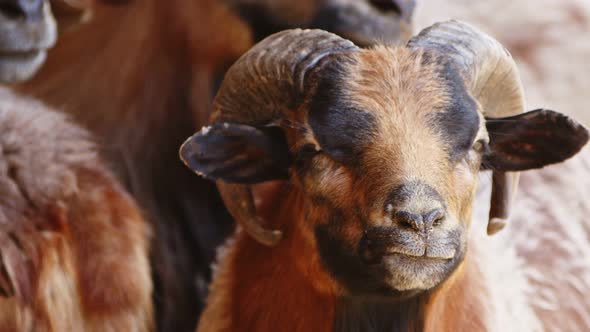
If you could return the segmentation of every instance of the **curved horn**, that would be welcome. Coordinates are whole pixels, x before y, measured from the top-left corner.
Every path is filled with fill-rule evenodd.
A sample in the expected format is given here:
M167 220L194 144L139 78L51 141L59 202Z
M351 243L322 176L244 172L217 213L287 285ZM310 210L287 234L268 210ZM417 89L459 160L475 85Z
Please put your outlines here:
M338 36L321 30L306 30L296 29L283 31L270 36L256 45L244 55L229 69L214 101L212 119L212 123L237 123L259 127L279 123L286 111L293 110L302 102L305 95L308 74L321 66L322 60L331 55L350 52L358 49L353 43ZM262 244L269 246L275 246L281 238L282 232L263 228L256 213L250 186L241 184L233 184L217 181L217 185L224 201L231 214L250 236Z
M524 113L524 94L516 64L508 51L497 41L488 35L465 23L452 20L435 24L423 30L408 42L408 47L417 48L432 49L452 61L465 79L466 87L481 106L484 116L492 118L509 116ZM510 204L515 194L518 181L519 173L501 173L495 171L493 177L492 199L487 231L490 235L495 233L504 227L510 211Z
M234 122L256 126L267 125L281 118L285 111L294 109L297 104L301 102L305 92L306 75L316 68L320 62L328 56L340 53L346 53L359 49L353 43L334 34L319 30L308 30L295 29L284 31L271 35L256 45L240 58L228 71L214 101L212 118L212 122Z
M275 246L282 239L282 232L278 230L268 230L263 227L261 219L257 216L251 191L248 185L236 184L229 184L222 181L217 181L216 183L222 198L231 215L238 221L251 237L260 243L270 247Z

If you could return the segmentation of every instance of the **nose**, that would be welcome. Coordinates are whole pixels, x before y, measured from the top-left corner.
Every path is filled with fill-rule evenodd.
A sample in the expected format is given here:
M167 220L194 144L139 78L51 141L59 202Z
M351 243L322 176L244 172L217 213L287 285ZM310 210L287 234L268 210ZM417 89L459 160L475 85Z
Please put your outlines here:
M37 20L43 18L43 5L45 0L0 0L0 14L8 18L14 19Z
M381 11L385 12L388 11L394 11L400 13L401 11L399 7L396 3L396 1L390 0L370 0L370 2L373 6Z
M401 226L410 228L418 232L422 232L426 233L432 229L442 224L444 220L445 216L444 210L440 208L435 209L423 214L418 213L414 213L407 211L396 211L394 214L394 221L398 223Z
M394 12L404 17L411 16L415 6L415 0L369 0L369 3L375 8L380 11L385 13L390 12Z

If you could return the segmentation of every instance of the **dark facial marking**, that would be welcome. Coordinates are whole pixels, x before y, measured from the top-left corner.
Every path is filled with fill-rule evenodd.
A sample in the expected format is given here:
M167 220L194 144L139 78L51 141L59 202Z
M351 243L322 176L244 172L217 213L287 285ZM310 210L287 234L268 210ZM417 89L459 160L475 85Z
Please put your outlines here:
M368 264L361 251L367 247L362 244L345 242L343 233L344 229L345 211L335 207L327 200L318 197L313 201L316 205L320 204L329 209L331 218L327 224L316 226L315 235L318 245L319 254L325 267L333 277L344 285L351 294L378 299L404 299L416 295L416 291L398 291L392 289L384 283L383 278L388 273L381 264ZM357 223L362 223L362 216L356 215Z
M334 277L345 285L349 290L362 290L363 293L376 294L384 293L386 286L374 276L374 271L370 271L359 256L355 248L357 244L345 243L342 239L343 226L346 214L343 210L334 206L328 199L321 197L315 197L314 204L319 206L320 205L329 210L330 220L325 224L316 227L315 231L315 235L318 245L319 253L325 267Z
M377 297L384 296L392 296L395 298L402 296L402 293L392 290L384 284L380 277L386 274L386 270L376 271L382 268L378 265L372 266L368 266L356 250L357 243L346 243L343 241L342 226L345 216L343 211L332 207L330 215L332 220L327 224L316 227L315 235L318 245L320 256L325 266L334 278L344 284L346 288L354 294L372 295Z
M431 123L437 128L443 136L448 148L450 155L450 161L456 162L469 151L476 136L479 128L480 122L477 111L477 104L468 93L464 84L463 80L458 71L453 65L443 60L437 59L440 69L439 76L443 81L451 98L451 102L440 112L434 113ZM433 57L426 55L424 61L432 61Z
M346 93L346 86L343 81L344 71L347 61L334 61L325 65L318 80L316 91L311 100L309 110L309 123L323 151L333 159L346 165L353 166L357 164L365 147L371 140L376 127L376 121L373 115L355 108L349 101L350 99Z

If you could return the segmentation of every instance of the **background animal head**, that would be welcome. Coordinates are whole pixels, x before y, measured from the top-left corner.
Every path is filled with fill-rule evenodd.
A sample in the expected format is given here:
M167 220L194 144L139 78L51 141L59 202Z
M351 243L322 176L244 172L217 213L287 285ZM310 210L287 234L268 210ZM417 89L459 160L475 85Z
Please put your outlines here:
M297 1L275 0L227 0L228 4L253 28L255 40L260 40L272 33L285 29L298 27L307 28L317 28L329 31L349 39L359 45L372 45L376 43L395 43L409 39L412 33L411 21L416 1L410 0L309 0Z

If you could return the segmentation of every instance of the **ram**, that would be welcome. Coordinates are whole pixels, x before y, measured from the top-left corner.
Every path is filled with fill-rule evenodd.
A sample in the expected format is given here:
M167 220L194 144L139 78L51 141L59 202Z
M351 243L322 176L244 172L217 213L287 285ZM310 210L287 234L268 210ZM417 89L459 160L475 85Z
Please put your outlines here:
M210 278L210 266L216 250L233 228L233 220L226 210L214 184L194 176L178 162L177 151L182 141L206 123L211 110L211 102L223 71L253 44L250 28L224 0L167 0L119 1L93 0L87 10L86 21L62 32L58 43L49 55L46 64L34 79L17 88L21 93L29 94L71 115L76 122L91 130L101 143L104 154L118 177L138 202L155 231L152 260L158 327L165 331L189 331L194 328ZM391 14L389 28L400 23L396 15ZM390 34L390 41L396 37L394 29Z
M243 56L229 70L214 101L211 124L188 139L181 148L181 158L194 172L217 182L225 202L235 219L243 226L223 251L198 331L275 331L282 328L292 331L491 331L501 312L522 313L501 331L535 329L525 319L536 317L526 302L514 297L498 297L493 279L502 275L485 275L487 260L486 241L469 234L480 170L491 169L493 176L487 232L493 235L505 226L519 172L560 162L576 154L588 141L588 131L569 117L547 109L524 112L523 93L516 68L508 51L494 39L467 24L451 20L423 30L404 47L379 46L362 50L349 41L321 30L288 30L268 37ZM548 260L528 256L528 264L545 264ZM283 180L272 184L252 186L266 180ZM508 293L520 285L514 282L504 290ZM572 287L580 285L572 275L569 281ZM511 310L523 302L522 311Z
M148 261L149 228L134 202L118 183L97 155L97 149L88 132L73 124L62 115L31 99L18 96L2 88L0 97L0 331L56 331L151 331L153 326L150 269Z

